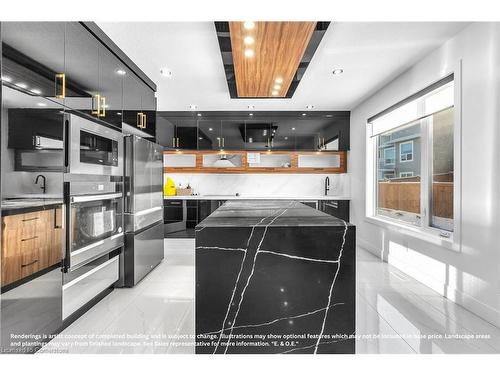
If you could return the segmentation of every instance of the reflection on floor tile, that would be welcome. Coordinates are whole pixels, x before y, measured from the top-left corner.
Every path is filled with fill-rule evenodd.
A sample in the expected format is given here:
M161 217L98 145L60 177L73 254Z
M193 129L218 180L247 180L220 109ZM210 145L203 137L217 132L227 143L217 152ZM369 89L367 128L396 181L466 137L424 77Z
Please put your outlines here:
M194 299L194 239L165 239L165 260L133 289L116 289L43 348L42 352L99 353L194 353L195 314ZM434 291L359 247L357 251L356 314L356 353L500 353L500 330L470 312L439 295ZM475 338L475 334L484 334L486 338Z
M380 261L377 257L358 247L357 252L357 334L372 333L372 339L357 339L357 353L400 353L404 342L411 351L418 353L500 353L500 330L444 297L390 265ZM379 338L384 332L397 333L402 341L390 334L391 340Z
M165 239L165 260L159 265L137 285L133 288L116 289L43 348L40 352L93 353L194 353L194 239Z

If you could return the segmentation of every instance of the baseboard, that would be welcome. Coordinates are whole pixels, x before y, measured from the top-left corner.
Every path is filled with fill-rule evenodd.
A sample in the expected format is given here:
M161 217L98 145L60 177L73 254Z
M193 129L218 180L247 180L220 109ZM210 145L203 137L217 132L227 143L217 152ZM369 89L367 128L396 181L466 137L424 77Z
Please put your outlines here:
M490 306L485 304L471 296L453 287L434 280L428 280L428 282L422 282L422 272L400 259L398 259L406 264L404 265L412 270L411 274L405 271L402 271L433 290L444 297L468 310L493 325L500 328L500 312ZM387 256L388 254L381 253L380 249L375 246L371 243L361 238L357 239L358 246L366 250L385 262L388 262ZM397 268L398 268L395 264L389 263ZM425 278L429 279L427 274Z

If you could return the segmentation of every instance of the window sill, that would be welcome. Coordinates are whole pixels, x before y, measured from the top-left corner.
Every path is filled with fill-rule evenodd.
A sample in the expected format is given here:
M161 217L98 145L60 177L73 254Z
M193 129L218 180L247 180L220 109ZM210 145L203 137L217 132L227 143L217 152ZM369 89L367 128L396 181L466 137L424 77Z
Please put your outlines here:
M413 227L410 225L400 223L389 219L385 219L378 217L365 216L365 221L383 228L424 241L436 246L455 252L460 252L460 245L453 240L453 233L451 238L444 238L440 236L437 230L427 230L417 227Z

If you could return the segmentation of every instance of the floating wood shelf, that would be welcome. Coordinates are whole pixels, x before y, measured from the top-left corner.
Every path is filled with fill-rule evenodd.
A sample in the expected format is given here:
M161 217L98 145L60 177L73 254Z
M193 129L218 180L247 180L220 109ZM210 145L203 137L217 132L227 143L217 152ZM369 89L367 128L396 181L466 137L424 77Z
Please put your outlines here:
M164 151L164 154L195 155L196 159L195 167L180 167L164 166L164 173L228 173L239 174L262 173L315 174L335 174L347 172L347 162L346 151L265 151L261 152L257 151L218 151L214 150L200 151L201 150L193 151L186 150L184 151ZM290 155L290 167L267 167L249 166L247 162L247 153L259 153L262 155ZM235 167L209 167L203 166L203 155L210 155L208 154L227 155L241 155L241 166ZM299 167L299 156L306 155L323 157L339 155L339 167Z

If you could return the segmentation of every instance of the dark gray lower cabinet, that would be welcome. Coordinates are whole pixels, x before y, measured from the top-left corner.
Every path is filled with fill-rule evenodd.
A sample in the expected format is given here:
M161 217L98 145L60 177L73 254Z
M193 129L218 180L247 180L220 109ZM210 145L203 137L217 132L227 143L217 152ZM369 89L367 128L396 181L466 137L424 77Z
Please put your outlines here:
M349 222L349 200L333 200L331 201L319 201L319 210L323 212Z
M172 230L167 230L166 233L183 230L174 224L185 222L185 227L192 230L198 223L202 221L225 202L224 200L205 200L177 199L173 200L169 199L164 199L164 224L169 225L173 223ZM184 218L184 211L186 212Z

